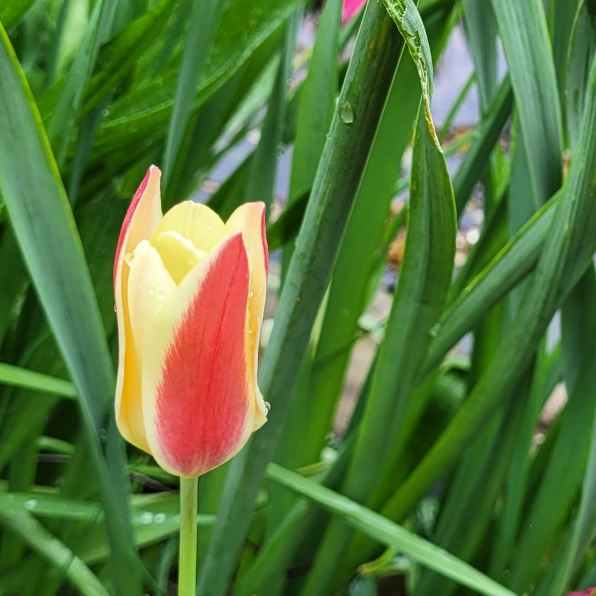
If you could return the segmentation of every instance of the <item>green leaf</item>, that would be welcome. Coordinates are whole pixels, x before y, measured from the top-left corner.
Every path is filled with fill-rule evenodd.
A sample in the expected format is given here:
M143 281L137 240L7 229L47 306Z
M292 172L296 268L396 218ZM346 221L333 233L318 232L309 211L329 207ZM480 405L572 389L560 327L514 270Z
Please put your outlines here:
M463 4L467 38L474 63L479 96L483 112L485 112L495 94L497 87L497 30L495 18L491 4L485 0L463 0Z
M82 596L110 596L110 592L91 571L80 558L75 555L71 550L53 535L39 522L28 513L18 513L3 511L0 514L0 524L23 539L29 547L46 559L62 572L72 585L77 588Z
M57 395L73 399L77 399L77 393L72 383L33 371L4 363L0 363L0 384L23 388L35 391Z
M560 530L575 503L575 499L585 471L590 445L590 433L593 428L596 411L596 368L593 355L596 349L596 311L592 308L596 297L596 279L594 268L590 267L564 304L562 310L562 340L565 365L565 380L569 396L549 462L517 538L515 555L510 563L511 577L510 581L513 589L525 590L535 584L542 561ZM587 546L586 541L593 528L581 527L577 538L583 534L583 549ZM584 521L591 507L584 502L582 514ZM559 590L564 591L565 586L563 582ZM568 453L573 453L574 457L570 459Z
M0 492L0 511L5 512L18 513L22 514L26 512L43 518L64 520L81 521L95 523L102 515L102 510L100 504L79 500L70 499L57 495L46 495L35 493Z
M202 74L216 36L224 5L224 0L193 0L189 26L181 66L179 72L174 103L167 136L163 164L164 185L167 186L185 132L188 125L193 106L197 86Z
M455 252L456 216L452 187L444 157L436 135L430 112L429 84L432 79L432 65L426 32L414 4L389 3L388 12L396 21L418 70L422 91L422 105L418 115L413 152L406 248L395 297L374 371L370 393L359 430L354 455L341 491L358 502L368 502L385 470L395 468L395 442L400 433L409 401L431 336L430 330L438 320L450 286ZM328 591L336 567L347 547L351 532L337 520L327 529L316 556L314 565L303 588L302 595L322 595Z
M118 451L122 444L117 436L114 423L106 419L107 409L114 391L113 371L95 296L72 214L34 101L5 32L0 27L0 78L7 86L0 99L0 190L5 200L9 218L37 293L81 399L83 417L94 457L93 461L101 488L116 564L127 568L116 580L119 594L133 595L140 592L140 586L132 569L134 557L126 505L122 456ZM108 428L110 472L102 455L98 435L102 428Z
M324 6L309 65L306 79L302 86L298 111L291 176L290 180L289 205L311 188L333 115L338 83L338 61L341 8L341 0L330 0Z
M277 170L278 160L282 152L282 129L285 118L288 95L288 81L291 77L292 71L292 61L295 51L298 33L298 28L302 19L302 9L298 8L287 22L285 34L280 57L274 82L268 102L267 109L261 128L259 141L249 165L244 188L244 202L263 201L267 208L267 217L270 217L275 191L275 181Z
M550 0L549 13L549 29L552 46L553 61L557 75L559 94L563 105L566 93L565 92L570 41L574 28L577 14L580 8L584 3L580 0L571 0L564 2Z
M329 0L324 7L312 52L306 78L297 95L299 101L296 120L296 126L287 205L281 217L284 218L293 214L297 202L302 202L311 189L319 162L327 137L335 108L338 86L342 2L338 0ZM282 254L282 274L286 273L293 254L294 246L290 241Z
M557 82L542 0L529 0L522 2L515 0L493 0L493 5L505 51L520 121L521 132L526 153L536 209L557 191L562 181L562 127Z
M272 404L267 425L257 433L247 448L232 463L214 533L201 575L199 590L206 596L222 595L235 559L248 528L250 513L267 465L272 458L287 411L289 394L288 388L293 386L310 339L311 330L326 289L339 246L339 242L355 195L360 175L368 154L402 47L398 34L383 8L373 3L367 6L364 20L344 84L330 134L332 139L327 144L321 160L291 265L278 308L276 322L260 371L260 388ZM349 108L355 117L347 123L339 114ZM369 47L374 39L373 50Z
M401 158L412 133L412 127L419 104L419 94L409 92L417 83L416 70L409 56L404 56L398 66L350 216L335 267L316 349L315 362L308 392L308 427L302 454L306 463L317 459L331 426L333 417L342 389L346 369L358 329L359 318L365 308L369 292L369 280L379 248L379 240L388 215L395 181L398 175Z
M3 3L0 7L0 21L5 29L9 30L16 26L32 5L34 4L36 0L11 0L13 1Z
M425 371L429 371L436 366L451 347L467 332L524 277L534 270L558 207L561 193L559 193L537 212L534 216L507 244L465 287L458 296L443 313L432 342L427 353ZM586 253L591 249L587 246Z
M85 87L80 113L80 117L84 117L131 72L138 63L139 59L155 44L156 39L163 30L164 19L178 6L180 0L162 0L159 4L147 11L101 48L93 75ZM48 99L42 97L40 103L40 111L45 114L42 104L47 103L54 94L51 89L48 94Z
M578 267L584 270L593 257L590 252L584 263L577 263L585 244L585 239L596 233L596 207L591 199L593 186L596 182L596 63L590 72L590 86L582 124L582 131L575 158L572 162L557 213L549 229L548 236L531 284L528 288L522 305L506 333L498 353L487 372L479 381L450 424L422 461L381 511L390 518L400 519L434 482L452 463L478 431L491 413L505 400L525 369L560 302L569 290Z
M489 161L489 157L502 132L503 128L510 116L513 102L513 94L509 78L506 76L497 90L481 122L475 131L473 140L454 176L453 185L458 216L461 215L468 200L486 165Z
M91 76L99 51L100 45L107 40L111 30L116 4L116 0L100 0L95 4L89 24L85 31L85 35L55 105L51 116L48 120L47 131L48 137L55 150L58 164L62 164L65 158L68 143L75 124L75 118L80 107L85 86Z
M381 543L405 553L415 561L448 577L469 588L488 596L514 596L514 593L483 574L469 565L429 542L354 501L301 476L272 463L268 468L268 477L313 500L340 517L355 528Z
M154 80L145 80L112 104L109 116L100 127L90 160L90 167L98 170L94 176L88 176L82 191L86 194L102 189L111 178L137 162L143 156L154 150L154 146L164 140L173 104L173 96L177 79L177 70L174 66L164 71ZM251 0L236 0L226 6L209 62L196 90L193 112L203 105L228 81L244 67L256 60L269 61L270 55L260 56L260 50L279 38L281 26L295 8L300 0L263 0L257 5ZM268 19L262 19L262 14L268 14Z
M2 344L7 333L13 321L17 314L13 309L19 296L24 290L27 284L27 280L24 272L24 268L13 232L7 228L0 242L0 261L3 265L0 269L0 345Z
M577 13L570 42L566 72L566 111L569 140L573 149L580 133L580 127L586 93L586 88L588 81L586 74L589 70L596 48L593 19L586 5L582 3L581 8Z

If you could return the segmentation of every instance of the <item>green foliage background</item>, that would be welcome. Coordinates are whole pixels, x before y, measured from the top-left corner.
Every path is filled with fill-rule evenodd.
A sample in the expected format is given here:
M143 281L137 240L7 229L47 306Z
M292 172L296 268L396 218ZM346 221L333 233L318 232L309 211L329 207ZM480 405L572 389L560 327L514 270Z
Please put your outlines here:
M288 204L268 226L269 247L282 250L275 323L260 365L259 384L272 407L269 421L234 460L200 479L198 594L202 596L453 595L463 594L556 596L596 584L596 437L595 428L596 388L596 77L593 6L580 0L388 0L368 3L364 14L341 26L341 0L327 0L321 8L301 0L3 0L0 9L0 595L108 595L175 594L178 515L178 482L120 439L112 416L116 342L111 275L116 241L129 199L151 162L164 169L163 209L186 199L258 129L258 140L210 196L209 205L225 218L243 201L264 200L272 212L278 159L292 145ZM475 71L438 134L430 112L434 68L455 25L463 21ZM332 433L354 343L369 334L376 338L376 352L345 433ZM364 314L379 285L389 242L407 222L405 251L388 319L372 329ZM456 174L450 178L443 153L461 149L462 140L447 141L449 124L473 84L480 98L481 120L465 137L466 149ZM463 267L454 274L457 224L475 188L481 193L485 224ZM568 398L551 423L536 434L545 402L560 383ZM297 33L307 11L318 14L315 47L297 50ZM407 206L397 216L391 212L392 197L409 187ZM450 351L468 333L474 338L470 357ZM504 78L497 75L499 43L508 66ZM401 158L410 147L412 166L404 178ZM546 334L553 317L560 322L561 334Z

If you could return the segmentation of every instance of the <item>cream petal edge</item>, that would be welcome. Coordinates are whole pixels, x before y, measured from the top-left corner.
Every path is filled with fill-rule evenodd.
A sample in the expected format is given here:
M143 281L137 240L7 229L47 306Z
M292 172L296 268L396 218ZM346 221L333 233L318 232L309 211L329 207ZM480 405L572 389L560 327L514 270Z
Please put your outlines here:
M126 440L144 450L146 445L139 445L140 441L136 438L122 412L122 395L124 382L126 341L125 336L125 326L122 293L122 283L124 260L125 254L130 251L131 247L129 247L131 232L137 231L146 238L150 237L162 218L160 188L160 182L161 172L156 166L151 166L132 200L123 224L116 252L114 275L115 308L117 319L118 343L118 365L115 396L115 412L118 429ZM140 217L144 215L143 220L146 224L145 231L136 229L141 221ZM138 192L142 195L137 199Z
M251 300L248 325L253 327L252 331L254 335L251 342L252 346L247 352L247 358L251 358L247 364L252 367L253 377L255 413L253 431L264 425L267 420L268 408L257 384L259 342L258 341L262 325L266 299L266 274L268 257L264 236L264 218L266 206L261 202L246 203L238 207L227 220L226 227L230 233L242 232L244 242L249 250L249 262L251 266L250 288L254 298Z

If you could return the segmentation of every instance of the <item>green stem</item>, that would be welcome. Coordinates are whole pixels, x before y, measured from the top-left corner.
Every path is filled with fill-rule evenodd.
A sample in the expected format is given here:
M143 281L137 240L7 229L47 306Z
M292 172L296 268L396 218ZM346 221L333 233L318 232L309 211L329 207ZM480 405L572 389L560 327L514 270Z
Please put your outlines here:
M180 539L178 585L178 596L195 596L196 584L197 556L197 526L198 478L180 478Z

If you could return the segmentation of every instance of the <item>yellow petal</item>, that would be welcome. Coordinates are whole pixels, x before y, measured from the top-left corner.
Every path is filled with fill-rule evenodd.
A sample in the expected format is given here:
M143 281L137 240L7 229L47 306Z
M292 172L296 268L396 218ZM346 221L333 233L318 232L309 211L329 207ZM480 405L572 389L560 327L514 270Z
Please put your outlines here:
M137 423L141 416L140 410L141 396L141 373L138 363L138 358L131 327L128 300L129 266L124 259L142 239L149 238L161 219L160 189L159 184L161 173L158 168L151 166L132 200L123 224L117 248L114 266L114 283L119 349L119 358L115 402L115 411L118 428L127 441L148 452L149 448L144 435Z
M116 275L116 270L126 254L130 253L141 240L150 238L162 217L160 191L160 182L161 172L157 167L151 166L148 170L144 179L132 199L123 223L117 247L114 272L114 279Z
M205 257L206 253L195 248L191 240L187 239L177 232L171 231L165 231L154 235L150 241L159 254L164 265L176 284L179 284L188 273L192 269Z
M207 252L222 240L227 234L225 225L219 216L212 210L206 206L192 201L184 201L169 210L155 230L154 237L167 231L176 232L193 243L194 247L200 251Z
M243 204L235 210L226 223L228 234L242 232L243 239L246 246L249 259L250 279L250 288L247 318L247 358L250 372L249 383L252 388L255 407L255 417L254 430L258 429L266 422L268 409L261 394L257 384L258 352L258 341L263 318L266 296L266 288L268 264L268 255L265 231L265 204L261 202Z
M137 352L141 354L145 341L146 333L154 316L156 315L176 289L176 284L166 269L156 249L151 246L147 240L143 240L134 251L130 266L128 296L131 329Z

